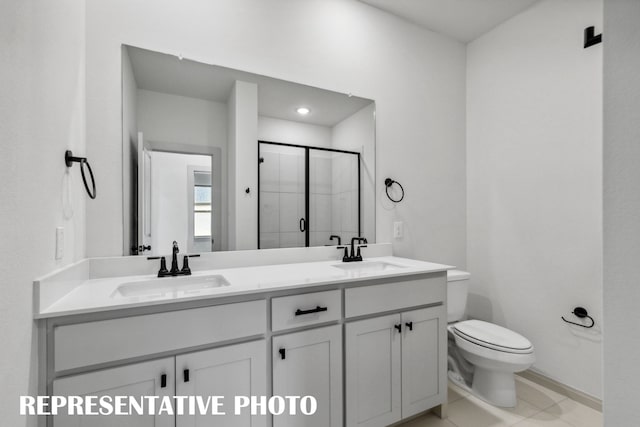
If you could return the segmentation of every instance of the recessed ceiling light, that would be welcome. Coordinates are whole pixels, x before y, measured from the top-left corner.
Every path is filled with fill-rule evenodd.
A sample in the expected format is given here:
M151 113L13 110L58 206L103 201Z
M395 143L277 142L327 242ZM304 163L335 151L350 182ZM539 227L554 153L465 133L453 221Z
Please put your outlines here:
M310 113L310 109L306 107L300 107L296 110L298 114L302 115L306 115Z

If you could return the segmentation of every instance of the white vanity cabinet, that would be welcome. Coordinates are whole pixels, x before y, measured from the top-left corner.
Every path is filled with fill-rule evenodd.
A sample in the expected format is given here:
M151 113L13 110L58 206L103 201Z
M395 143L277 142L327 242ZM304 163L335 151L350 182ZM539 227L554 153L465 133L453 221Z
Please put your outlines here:
M144 307L124 312L97 313L46 319L40 335L44 349L46 393L66 396L103 395L146 396L221 396L223 415L72 416L57 415L46 419L46 427L114 426L157 427L195 427L215 425L231 427L385 427L446 403L446 271L438 271L394 277L347 281L333 284L268 291L261 290L238 297L191 303L164 307ZM235 396L259 397L284 396L314 396L317 402L317 412L311 416L302 414L298 403L296 415L251 415L247 409L235 416Z
M401 316L402 332L402 356L401 361L402 383L402 418L406 418L434 407L441 403L442 396L446 395L447 385L447 368L446 364L447 348L446 321L446 308L441 305L433 307L403 312Z
M258 415L251 416L249 408L243 408L239 415L234 415L234 396L267 396L267 378L266 345L265 340L251 342L223 347L176 356L175 364L176 368L176 396L221 396L225 398L220 401L223 405L218 410L226 415L216 415L176 416L176 427L201 427L215 425L223 425L227 427L262 427L267 425L267 417Z
M312 415L297 414L293 415L283 414L273 418L273 427L297 427L301 426L318 427L341 427L343 422L342 363L342 340L341 325L335 325L273 337L273 396L314 396L317 401L317 412Z
M159 360L134 364L67 377L53 381L54 395L71 396L93 395L98 396L186 396L223 396L221 407L216 410L225 415L194 415L118 416L110 417L88 416L83 417L60 415L54 417L54 427L92 426L179 427L196 427L220 424L226 427L263 427L267 425L267 416L251 416L247 407L239 416L234 414L234 396L268 396L267 383L266 341L261 340L175 356Z
M53 395L64 396L87 396L131 396L135 398L142 396L173 396L175 391L174 357L128 365L115 368L101 370L59 379L53 381ZM58 427L168 427L175 425L175 418L171 415L114 416L108 417L93 415L72 415L60 414L52 418L53 426Z
M446 395L446 308L440 305L346 323L345 327L346 415L346 427L384 427L443 403Z
M267 425L267 417L235 416L233 409L233 396L268 395L266 330L267 306L265 299L213 306L51 326L52 350L51 371L64 373L70 369L90 370L90 372L53 379L53 393L65 396L99 395L150 396L224 396L222 411L226 415L190 416L158 416L69 417L58 415L53 418L53 427L80 426L201 426L219 422L226 426L263 427ZM171 357L139 363L126 364L126 360L143 357L153 358L157 353L175 353ZM95 370L100 364L121 363L125 365L103 370ZM188 353L189 348L215 345L219 347ZM249 341L240 344L224 345L227 341L241 339Z
M346 403L347 427L356 426L372 427L389 425L401 420L401 335L394 327L400 324L402 318L398 313L349 323L345 326L345 339Z

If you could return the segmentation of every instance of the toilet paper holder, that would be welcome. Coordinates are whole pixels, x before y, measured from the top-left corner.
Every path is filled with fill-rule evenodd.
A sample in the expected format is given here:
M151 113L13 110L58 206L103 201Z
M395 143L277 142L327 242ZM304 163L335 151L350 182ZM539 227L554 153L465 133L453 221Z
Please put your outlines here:
M587 328L592 328L595 324L595 323L594 319L590 316L589 317L587 310L583 307L578 307L580 306L573 308L575 309L571 312L577 317L583 319L583 318L587 318L591 321L591 325L586 325L567 320L562 316L561 318L564 322L582 327Z

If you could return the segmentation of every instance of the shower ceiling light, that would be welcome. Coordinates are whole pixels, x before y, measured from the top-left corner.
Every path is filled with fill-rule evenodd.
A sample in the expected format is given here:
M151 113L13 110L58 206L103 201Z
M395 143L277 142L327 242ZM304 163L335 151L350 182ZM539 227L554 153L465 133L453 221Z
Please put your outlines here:
M300 107L296 110L298 114L303 115L308 115L310 113L310 109L306 107Z

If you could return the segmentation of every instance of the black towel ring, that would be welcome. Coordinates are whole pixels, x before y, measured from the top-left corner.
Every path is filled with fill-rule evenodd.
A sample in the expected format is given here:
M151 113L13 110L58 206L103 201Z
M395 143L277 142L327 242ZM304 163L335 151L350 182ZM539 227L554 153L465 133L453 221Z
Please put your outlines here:
M398 182L390 178L386 178L385 181L385 191L387 196L392 202L397 203L401 202L404 198L405 194L404 190L401 184ZM399 199L393 199L389 194L389 189L393 184L397 184L400 188L401 189L402 195Z
M74 162L80 163L81 173L84 185L86 190L88 194L91 199L96 199L96 186L93 172L90 165L86 157L74 157L71 150L67 150L65 153L65 163L67 167L71 167ZM92 190L90 191L85 172L85 165L88 170L91 181Z
M570 321L564 318L564 316L561 317L564 322L586 328L591 328L595 325L595 321L592 317L588 315L588 313L586 309L582 307L575 307L573 312L572 312L576 317L581 318L587 318L591 320L591 325L585 325L578 323Z

